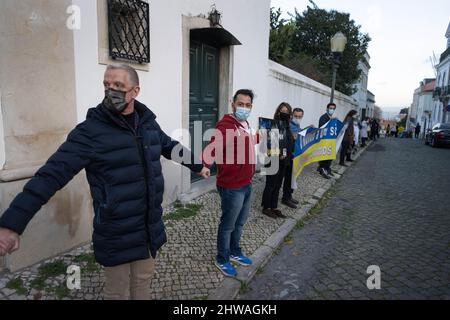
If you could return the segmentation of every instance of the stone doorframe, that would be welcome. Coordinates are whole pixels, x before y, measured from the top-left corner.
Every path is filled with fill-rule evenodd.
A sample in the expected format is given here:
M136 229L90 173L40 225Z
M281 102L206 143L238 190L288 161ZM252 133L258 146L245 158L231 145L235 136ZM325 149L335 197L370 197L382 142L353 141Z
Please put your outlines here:
M211 23L208 19L201 17L191 17L182 15L182 47L183 65L182 76L182 126L185 132L189 132L189 104L190 74L190 33L192 29L209 28ZM230 100L233 94L233 61L234 51L232 46L228 46L219 49L219 119L231 111ZM206 181L202 181L191 183L191 177L188 169L183 169L182 172L180 201L189 201L205 193L212 191L215 187L216 180L214 176ZM183 136L183 144L189 146L189 136Z

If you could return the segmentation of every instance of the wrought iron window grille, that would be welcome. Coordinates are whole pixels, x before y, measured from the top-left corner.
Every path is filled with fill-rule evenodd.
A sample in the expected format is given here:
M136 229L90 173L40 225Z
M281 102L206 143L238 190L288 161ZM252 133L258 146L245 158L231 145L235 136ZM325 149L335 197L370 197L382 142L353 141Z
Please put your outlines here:
M109 54L112 59L116 59L140 63L150 63L150 33L149 4L140 0L108 0L108 18L109 40Z

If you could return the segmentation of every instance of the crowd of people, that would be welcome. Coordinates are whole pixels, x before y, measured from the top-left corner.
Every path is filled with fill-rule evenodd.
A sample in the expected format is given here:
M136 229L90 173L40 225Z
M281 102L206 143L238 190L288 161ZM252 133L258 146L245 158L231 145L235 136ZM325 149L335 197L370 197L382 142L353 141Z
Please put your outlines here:
M140 91L138 73L128 65L113 65L107 67L104 78L105 98L97 107L89 110L86 120L77 126L68 136L67 140L25 186L23 190L12 202L0 219L0 257L20 249L20 237L36 213L81 170L85 169L93 200L94 218L93 245L96 261L105 267L104 299L148 299L150 282L154 271L157 253L167 240L162 214L164 183L160 156L180 163L207 180L211 176L210 167L215 164L217 168L217 189L221 199L221 216L217 234L217 253L214 264L225 275L231 277L237 276L235 265L250 266L253 262L242 250L240 244L242 234L249 215L252 201L252 182L256 171L255 148L260 142L261 134L251 129L248 119L253 109L254 92L244 89L236 91L231 104L232 112L224 116L216 125L216 133L202 153L200 163L191 151L165 134L158 124L154 113L136 99ZM267 176L261 204L261 213L272 219L282 219L286 218L279 206L279 195L282 187L281 204L295 210L300 202L292 197L294 193L292 179L295 142L304 128L303 122L304 110L283 102L274 110L273 125L279 132L279 152L274 161L278 161L278 170ZM367 118L359 123L357 111L351 110L343 120L346 125L339 160L341 167L352 161L352 154L360 145L364 147L369 139L379 139L379 124L377 120ZM337 106L331 102L318 122L319 129L333 119ZM321 161L318 168L320 175L327 179L332 179L331 161Z

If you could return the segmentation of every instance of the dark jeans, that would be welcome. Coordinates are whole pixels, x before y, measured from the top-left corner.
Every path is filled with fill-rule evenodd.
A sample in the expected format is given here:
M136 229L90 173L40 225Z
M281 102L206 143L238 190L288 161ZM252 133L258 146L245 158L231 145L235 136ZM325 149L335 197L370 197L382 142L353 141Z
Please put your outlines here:
M276 175L271 175L266 176L266 183L262 199L262 205L264 209L277 209L278 205L279 195L286 169L290 166L285 164L280 160L279 169Z
M288 200L292 199L293 192L292 185L293 166L293 162L292 160L290 164L285 170L284 180L283 189L283 195L282 199L284 200Z
M221 202L222 214L218 230L217 243L218 252L217 261L220 265L230 261L230 255L237 256L243 255L240 246L240 241L244 226L248 218L250 212L251 204L252 186L250 185L239 189L229 189L218 187L217 188L221 198Z
M350 147L349 143L343 140L340 155L340 164L341 164L345 163L345 159L346 157L348 161L350 158L349 151Z
M362 147L366 147L367 138L362 138Z
M322 168L326 170L329 174L331 172L331 168L332 160L328 160L324 161L320 161L319 163L319 167L318 170L322 169Z

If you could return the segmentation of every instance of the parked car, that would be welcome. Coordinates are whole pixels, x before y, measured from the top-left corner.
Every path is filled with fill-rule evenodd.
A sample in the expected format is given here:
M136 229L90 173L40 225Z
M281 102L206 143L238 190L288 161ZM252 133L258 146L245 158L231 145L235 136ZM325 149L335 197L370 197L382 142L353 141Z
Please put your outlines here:
M430 145L433 147L436 147L446 145L450 145L450 123L439 123L441 124L436 124L431 130L429 129L426 134L425 139L425 144Z

